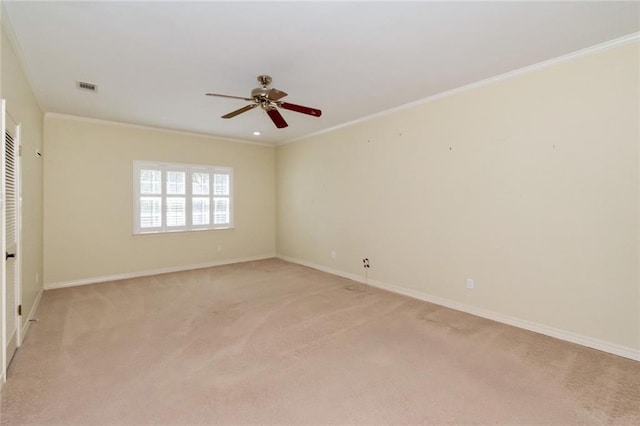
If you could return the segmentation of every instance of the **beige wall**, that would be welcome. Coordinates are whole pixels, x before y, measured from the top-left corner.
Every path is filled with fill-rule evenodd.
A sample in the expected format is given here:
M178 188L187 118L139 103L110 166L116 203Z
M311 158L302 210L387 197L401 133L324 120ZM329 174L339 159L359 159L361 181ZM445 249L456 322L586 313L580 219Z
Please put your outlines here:
M275 149L271 147L225 141L211 138L47 114L45 118L45 265L45 286L109 276L263 256L274 256L275 249ZM235 229L151 235L132 235L132 177L134 160L142 160L229 166L234 167L235 213Z
M639 46L636 42L572 59L361 123L277 148L277 253L347 274L363 275L361 258L368 257L371 263L369 278L447 300L636 350L640 349L639 238ZM464 279L475 279L475 289L467 291Z
M20 126L22 153L20 160L22 169L22 272L22 291L23 321L29 314L38 295L42 289L43 255L43 169L42 158L35 155L36 149L42 149L43 129L43 115L17 58L14 50L7 37L3 28L2 32L1 95L7 102L7 111Z

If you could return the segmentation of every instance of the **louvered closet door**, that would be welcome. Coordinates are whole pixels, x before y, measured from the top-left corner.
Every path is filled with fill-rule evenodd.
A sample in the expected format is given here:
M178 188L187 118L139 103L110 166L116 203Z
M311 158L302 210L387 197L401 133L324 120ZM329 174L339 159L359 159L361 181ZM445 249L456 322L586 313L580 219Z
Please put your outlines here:
M5 312L6 336L6 361L8 366L20 342L19 330L20 324L18 312L19 296L17 266L18 237L17 216L18 207L17 162L17 125L7 116L6 125L4 150L5 212L4 237L5 257L6 308Z

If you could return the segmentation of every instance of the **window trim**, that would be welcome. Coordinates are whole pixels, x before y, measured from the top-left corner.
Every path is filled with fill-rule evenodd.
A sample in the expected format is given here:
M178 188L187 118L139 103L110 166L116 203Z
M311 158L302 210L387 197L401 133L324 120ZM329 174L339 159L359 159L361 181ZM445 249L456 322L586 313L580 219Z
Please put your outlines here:
M219 166L133 160L133 235L165 234L170 233L228 229L234 229L234 190L233 167ZM186 221L184 226L167 226L166 215L166 199L177 195L167 194L166 171L185 172L185 217ZM161 198L161 226L152 228L148 227L142 228L140 224L140 201L143 196L156 196ZM140 194L140 172L144 169L157 170L161 171L161 193L157 195ZM210 205L209 213L210 223L206 225L193 225L192 208L193 198L199 198L208 196ZM193 194L193 188L191 182L191 173L210 173L210 195ZM229 201L229 223L215 225L214 198L227 197ZM215 195L214 184L215 174L229 175L229 195Z

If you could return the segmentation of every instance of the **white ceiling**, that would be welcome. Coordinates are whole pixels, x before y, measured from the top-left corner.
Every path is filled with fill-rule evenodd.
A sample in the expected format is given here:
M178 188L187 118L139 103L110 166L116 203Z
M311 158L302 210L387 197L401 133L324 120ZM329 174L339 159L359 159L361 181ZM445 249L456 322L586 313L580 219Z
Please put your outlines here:
M32 2L4 0L3 16L38 100L45 111L208 134L230 138L276 143L315 133L477 81L640 31L640 2L265 2ZM323 115L317 118L283 110L290 127L277 130L263 111L256 109L225 121L220 116L245 105L245 101L204 96L206 91L248 97L259 73L273 76L273 86L290 94L285 101L322 109ZM98 84L98 94L76 90L76 79ZM258 137L251 135L255 129L263 133Z

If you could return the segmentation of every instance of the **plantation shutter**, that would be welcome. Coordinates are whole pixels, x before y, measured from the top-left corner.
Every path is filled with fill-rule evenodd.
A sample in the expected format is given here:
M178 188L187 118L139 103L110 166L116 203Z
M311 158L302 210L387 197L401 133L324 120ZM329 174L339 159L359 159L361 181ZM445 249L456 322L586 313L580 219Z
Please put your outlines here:
M221 229L233 228L233 169L229 167L134 161L134 234Z

